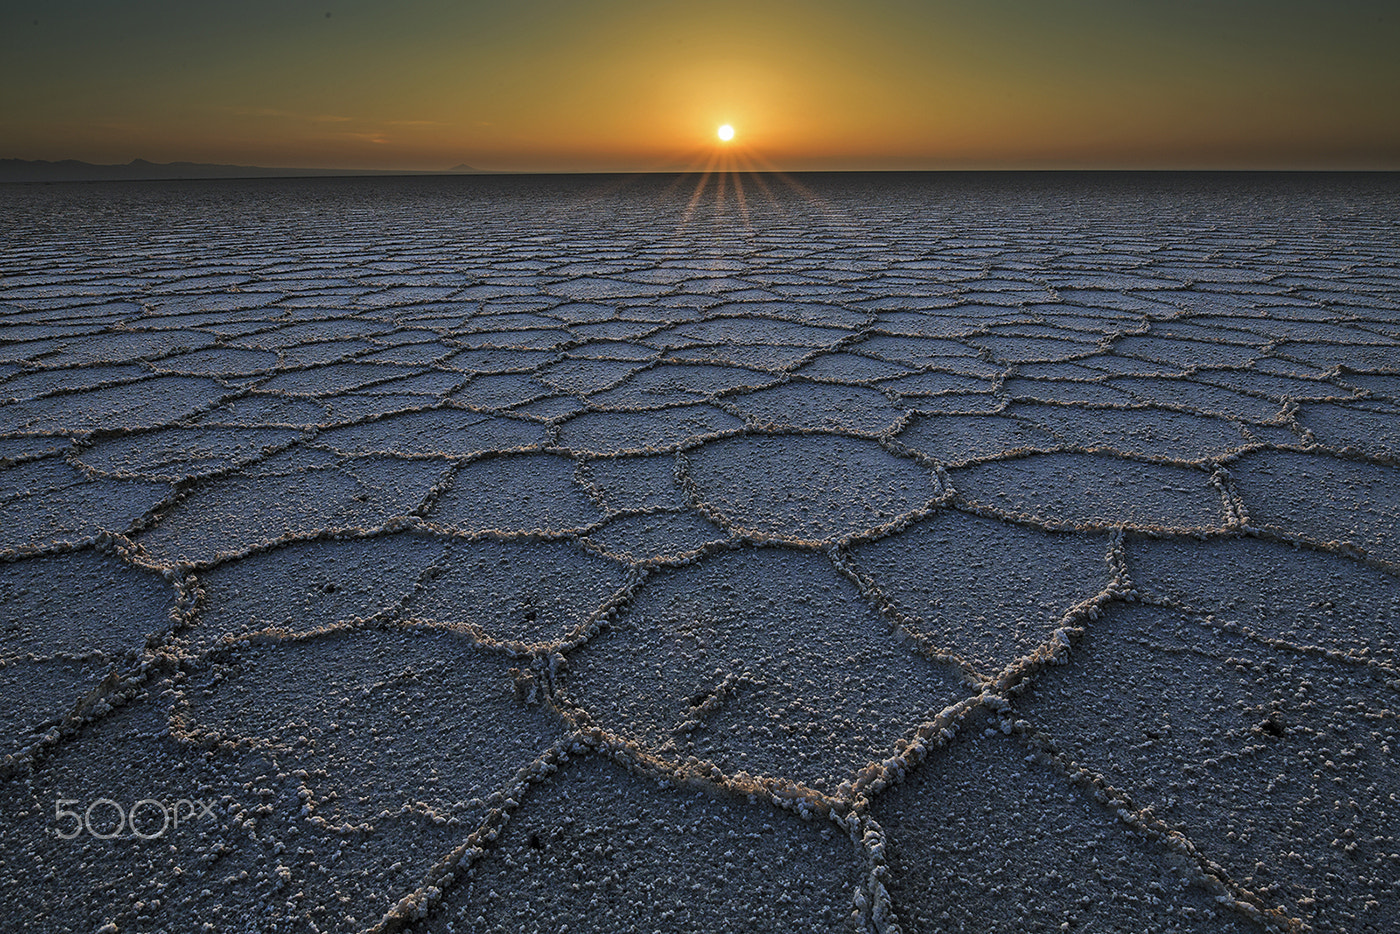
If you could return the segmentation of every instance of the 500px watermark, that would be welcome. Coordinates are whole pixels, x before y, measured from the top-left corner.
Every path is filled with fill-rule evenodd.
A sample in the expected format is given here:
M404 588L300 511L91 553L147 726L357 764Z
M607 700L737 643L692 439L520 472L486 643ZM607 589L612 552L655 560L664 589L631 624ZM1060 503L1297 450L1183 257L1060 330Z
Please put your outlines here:
M181 799L171 802L148 798L137 800L128 807L111 798L101 797L93 800L80 810L69 806L82 804L78 799L55 799L55 836L69 841L85 833L99 839L158 839L186 824L206 818L215 818L213 803L197 799Z

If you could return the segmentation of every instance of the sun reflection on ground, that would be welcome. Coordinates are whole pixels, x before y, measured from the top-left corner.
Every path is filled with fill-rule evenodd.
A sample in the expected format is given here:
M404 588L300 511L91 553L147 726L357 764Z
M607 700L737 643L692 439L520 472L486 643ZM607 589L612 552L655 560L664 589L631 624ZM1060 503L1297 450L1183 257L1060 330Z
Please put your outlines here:
M689 224L710 189L713 177L713 202L716 221L725 213L727 197L731 186L744 231L752 235L751 204L754 195L760 195L763 202L774 205L779 203L769 185L769 178L790 189L828 216L832 213L829 206L793 177L779 170L751 148L732 143L734 132L732 125L725 124L717 130L723 145L709 147L709 152L698 154L692 165L692 169L677 179L673 186L685 184L695 178L694 189L682 214L679 227L683 229Z

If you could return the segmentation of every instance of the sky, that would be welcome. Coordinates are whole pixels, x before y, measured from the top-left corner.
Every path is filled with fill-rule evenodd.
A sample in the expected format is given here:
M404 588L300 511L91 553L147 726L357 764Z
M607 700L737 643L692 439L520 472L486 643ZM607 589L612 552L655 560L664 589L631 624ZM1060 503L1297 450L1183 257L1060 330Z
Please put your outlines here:
M1400 169L1400 4L1390 0L926 0L679 2L668 0L317 0L0 0L0 157L118 163L134 159L331 168L442 170L461 164L503 171L656 171L695 168L718 153L747 167L804 170L1107 168ZM715 131L732 125L734 141L721 144Z

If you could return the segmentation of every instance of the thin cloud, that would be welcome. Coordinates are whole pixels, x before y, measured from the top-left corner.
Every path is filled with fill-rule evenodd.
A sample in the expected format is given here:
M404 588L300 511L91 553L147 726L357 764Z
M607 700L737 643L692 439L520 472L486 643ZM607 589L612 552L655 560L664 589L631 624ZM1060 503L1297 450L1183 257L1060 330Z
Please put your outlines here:
M330 114L309 114L273 108L253 107L232 107L224 109L239 116L268 117L314 123L333 123L350 122L353 118L345 116Z

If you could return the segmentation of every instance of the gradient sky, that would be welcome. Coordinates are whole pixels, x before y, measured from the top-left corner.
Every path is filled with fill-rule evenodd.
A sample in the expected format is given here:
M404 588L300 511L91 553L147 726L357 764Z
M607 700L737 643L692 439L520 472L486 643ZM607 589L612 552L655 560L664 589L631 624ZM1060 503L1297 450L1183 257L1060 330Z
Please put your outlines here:
M730 122L737 131L732 150L750 163L787 169L1098 168L1400 168L1400 4L1392 0L901 0L683 3L664 0L501 0L493 2L318 0L0 0L0 156L33 159L189 161L336 168L444 169L462 162L484 169L563 171L676 169L700 162L716 149L715 127Z

